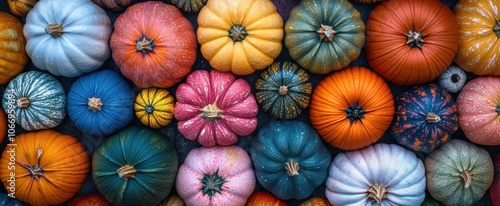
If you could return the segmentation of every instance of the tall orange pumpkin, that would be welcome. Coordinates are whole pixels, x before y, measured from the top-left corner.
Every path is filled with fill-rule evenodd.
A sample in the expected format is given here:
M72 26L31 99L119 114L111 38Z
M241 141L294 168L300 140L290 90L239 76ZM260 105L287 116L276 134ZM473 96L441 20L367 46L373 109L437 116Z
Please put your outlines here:
M90 161L89 154L81 143L73 136L62 134L54 130L38 130L40 131L29 132L21 134L15 137L13 144L8 145L1 155L0 164L0 177L8 193L15 192L15 198L26 203L39 206L46 205L55 205L63 203L75 195L78 191L87 177L90 167Z
M458 24L453 13L450 8L438 0L399 0L395 1L385 1L378 4L371 12L366 23L366 55L368 63L373 70L389 81L401 85L413 85L425 83L431 81L443 73L452 62L458 49Z
M311 101L309 114L311 123L320 136L327 142L333 146L345 150L356 150L367 146L375 142L381 138L390 125L394 115L395 109L393 96L389 87L383 78L367 68L356 66L352 66L331 74L323 79L314 90Z

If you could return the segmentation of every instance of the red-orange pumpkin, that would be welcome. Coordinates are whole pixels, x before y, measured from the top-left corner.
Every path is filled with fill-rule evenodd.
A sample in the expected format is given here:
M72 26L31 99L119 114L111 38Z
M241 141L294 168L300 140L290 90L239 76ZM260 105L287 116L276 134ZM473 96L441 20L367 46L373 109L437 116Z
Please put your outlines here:
M92 193L94 194L78 195L77 195L69 200L68 202L68 206L112 206L112 204L106 200L106 199L102 194L98 193Z
M255 191L248 199L245 205L246 206L287 206L286 202L275 197L272 193L265 191Z

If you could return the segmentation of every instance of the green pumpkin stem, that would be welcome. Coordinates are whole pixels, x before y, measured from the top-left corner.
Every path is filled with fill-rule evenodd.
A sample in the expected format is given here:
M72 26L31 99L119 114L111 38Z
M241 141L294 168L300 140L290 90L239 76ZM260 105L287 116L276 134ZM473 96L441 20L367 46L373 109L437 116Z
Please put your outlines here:
M500 20L497 20L495 26L494 24L493 30L498 38L499 36L500 38Z
M325 41L331 42L332 41L334 37L337 32L330 26L321 24L321 28L316 32L319 34L320 38L320 40Z
M202 109L201 110L202 114L201 112L202 117L206 119L211 121L212 120L218 119L223 117L222 115L223 111L219 109L216 105L216 103L212 103L214 104L209 104Z
M374 185L369 188L367 192L368 192L368 199L372 201L373 202L374 200L378 204L380 205L383 199L387 198L387 192L388 192L386 188L382 186L378 185Z
M103 105L103 104L100 98L92 97L93 98L88 98L88 109L94 111L92 112L100 111Z
M281 96L284 96L288 94L288 87L286 86L280 86L278 92Z
M43 172L44 172L43 168L40 167L40 159L43 152L42 149L38 149L37 152L37 162L36 164L32 166L25 164L26 163L21 164L23 167L29 171L29 175L31 176L31 180L39 180L41 176L42 177L46 179L50 182L46 177Z
M222 187L225 182L227 182L225 179L218 175L219 168L214 173L210 174L204 174L202 179L200 179L200 180L202 184L202 188L200 189L203 193L204 195L208 195L210 198L216 194L217 193L222 194Z
M228 37L230 37L231 38L233 42L241 42L245 39L248 34L245 27L239 24L234 24L228 31Z
M153 44L153 39L148 38L143 34L141 38L137 40L136 41L136 50L137 52L141 52L144 56L145 55L151 52L155 52L154 51L155 44Z
M61 37L64 32L62 27L63 26L57 23L50 23L52 24L48 24L45 28L45 31L54 38L56 38Z
M285 162L285 170L288 175L291 176L299 175L298 170L299 172L300 166L299 168L299 163L294 161L295 160L291 159L287 162Z
M465 170L461 172L459 176L460 176L462 181L464 182L464 186L465 188L469 188L472 182L472 176L468 170Z
M440 116L432 112L429 112L426 116L426 121L429 123L436 123L440 121L441 121L441 120Z
M406 34L404 35L407 37L407 41L406 44L413 48L415 47L422 48L422 46L424 43L424 41L420 32L421 31L414 30L412 31L410 31Z
M135 173L137 172L134 168L134 167L127 164L117 169L118 176L126 181L131 178L135 178Z
M28 98L26 97L22 97L18 99L17 98L16 104L17 102L17 106L21 109L25 109L29 107L30 106L30 102Z

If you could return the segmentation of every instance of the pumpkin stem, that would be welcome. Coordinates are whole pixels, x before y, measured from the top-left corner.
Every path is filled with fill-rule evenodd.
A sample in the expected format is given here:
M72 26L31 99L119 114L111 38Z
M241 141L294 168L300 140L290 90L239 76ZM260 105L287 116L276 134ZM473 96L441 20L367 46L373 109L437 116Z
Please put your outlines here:
M45 175L44 177L43 171L44 172L43 168L40 167L40 160L42 153L42 149L38 149L37 152L37 162L35 165L31 166L24 164L22 166L29 171L31 178L32 181L34 179L39 180L41 176L42 177L46 179L47 179Z
M152 114L154 111L154 107L151 105L146 105L145 108L146 113L148 114Z
M18 99L17 100L17 106L22 109L28 108L30 106L30 102L28 98L26 97L22 97Z
M361 120L363 117L365 113L361 106L359 106L356 102L356 104L351 106L347 109L345 110L347 114L347 118L349 118L351 123L351 124L356 120Z
M290 176L300 175L299 174L298 172L300 168L299 166L299 163L294 161L295 160L291 159L287 162L285 162L285 167L286 173Z
M222 186L226 181L225 179L218 175L219 168L214 173L210 174L204 174L202 179L200 179L202 186L200 190L203 192L203 195L207 195L210 197L214 196L217 193L222 194Z
M100 98L92 97L93 98L88 98L88 109L94 111L92 112L100 111L102 106L103 105L101 100Z
M288 94L288 87L286 86L280 86L278 91L281 96L284 96Z
M136 41L136 50L137 52L141 52L144 56L145 55L151 52L155 52L154 51L155 44L153 44L153 39L148 38L143 34L141 38L137 40Z
M215 101L213 104L209 104L202 109L201 108L202 115L201 113L202 117L203 117L208 120L212 120L220 118L222 118L222 113L224 112L217 107Z
M407 40L406 44L413 48L415 47L422 48L422 46L424 42L423 38L422 40L422 34L421 36L420 31L414 30L413 31L409 31L408 34L405 34L406 38L407 36Z
M368 200L369 198L372 202L375 201L376 203L380 205L383 199L387 198L387 192L388 192L386 188L382 186L378 185L373 185L375 186L371 186L368 190Z
M461 78L460 75L456 74L452 74L450 78L453 83L455 83L459 82Z
M228 37L230 37L233 41L234 42L241 42L245 39L248 34L245 27L239 24L234 24L228 31Z
M495 26L494 24L493 30L498 38L499 36L500 38L500 20L497 20Z
M46 33L47 33L53 37L54 38L56 38L61 37L64 32L62 27L63 26L57 23L51 23L53 24L48 24L45 28Z
M465 188L469 188L471 184L472 180L472 176L468 170L465 170L461 172L459 176L460 176L462 181L464 182L464 186Z
M426 121L429 123L436 123L440 121L441 121L441 120L440 116L432 112L429 112L426 116Z
M334 36L337 32L330 26L321 24L321 28L316 32L319 34L320 38L320 40L324 41L328 41L331 42L333 40Z
M135 173L137 172L134 168L134 167L127 164L117 169L118 176L126 181L131 178L135 178Z

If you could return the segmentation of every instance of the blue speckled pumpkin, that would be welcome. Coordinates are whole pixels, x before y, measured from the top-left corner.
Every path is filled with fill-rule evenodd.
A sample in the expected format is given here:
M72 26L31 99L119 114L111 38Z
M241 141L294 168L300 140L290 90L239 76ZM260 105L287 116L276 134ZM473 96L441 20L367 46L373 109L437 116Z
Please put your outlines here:
M412 87L397 96L395 104L396 105L395 117L389 131L395 139L402 145L413 150L428 153L432 151L437 147L450 139L453 134L458 130L458 115L455 103L448 91L436 84L429 83Z
M250 151L252 161L254 165L256 177L260 184L267 190L277 197L284 200L293 199L303 199L311 195L315 188L321 185L327 177L327 171L331 161L331 155L318 135L312 127L307 124L296 120L291 121L275 121L267 124L260 129L257 136L251 144Z

